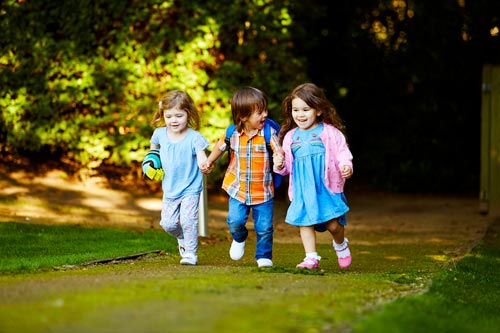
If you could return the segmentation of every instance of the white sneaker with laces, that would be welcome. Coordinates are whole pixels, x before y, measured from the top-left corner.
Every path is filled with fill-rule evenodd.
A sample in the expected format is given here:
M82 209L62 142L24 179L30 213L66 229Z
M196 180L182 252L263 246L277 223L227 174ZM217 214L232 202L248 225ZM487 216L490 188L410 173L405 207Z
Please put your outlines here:
M265 258L261 258L257 260L258 267L261 268L272 267L273 265L272 261L269 259Z
M235 260L239 260L243 257L244 253L245 245L245 241L239 243L234 240L233 239L229 252L231 259Z

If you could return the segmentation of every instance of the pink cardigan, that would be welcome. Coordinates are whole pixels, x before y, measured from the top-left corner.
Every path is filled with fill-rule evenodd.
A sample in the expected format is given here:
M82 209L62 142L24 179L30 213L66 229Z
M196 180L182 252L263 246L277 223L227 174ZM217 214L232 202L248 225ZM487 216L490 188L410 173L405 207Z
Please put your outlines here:
M326 149L325 159L326 163L325 178L325 184L332 193L342 193L344 188L345 180L341 177L340 168L343 166L349 166L352 170L353 166L352 161L353 157L348 147L345 137L342 132L332 125L323 123L325 129L321 132L320 137ZM284 138L282 148L285 155L285 165L283 169L279 170L274 168L275 172L282 175L290 174L289 182L288 195L291 202L293 199L293 175L294 171L292 167L293 163L293 155L291 151L291 144L293 135L297 128L294 128L287 133Z

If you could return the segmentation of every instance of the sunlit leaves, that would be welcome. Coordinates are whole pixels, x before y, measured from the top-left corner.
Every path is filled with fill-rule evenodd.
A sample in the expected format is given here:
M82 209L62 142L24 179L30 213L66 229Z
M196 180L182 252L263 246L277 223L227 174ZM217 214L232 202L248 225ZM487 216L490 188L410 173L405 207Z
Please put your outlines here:
M220 137L223 129L232 121L229 101L235 88L245 85L256 85L270 96L280 96L290 87L278 83L299 70L301 63L295 61L287 46L291 38L286 29L292 22L284 3L267 0L237 2L231 1L202 1L180 2L150 0L146 1L114 2L99 0L91 2L71 0L51 3L6 1L0 6L0 26L3 30L0 57L0 99L1 111L0 134L11 147L35 152L43 148L49 151L58 150L66 158L92 170L105 163L122 164L141 160L147 148L152 129L149 122L160 95L170 89L184 89L192 95L201 113L201 131L212 143ZM246 32L244 48L235 49L235 28Z

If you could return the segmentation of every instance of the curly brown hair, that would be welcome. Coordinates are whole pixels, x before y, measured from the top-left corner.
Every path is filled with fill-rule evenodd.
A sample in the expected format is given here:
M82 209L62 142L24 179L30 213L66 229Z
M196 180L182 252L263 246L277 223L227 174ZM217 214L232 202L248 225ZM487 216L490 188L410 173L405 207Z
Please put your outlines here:
M321 111L321 115L318 117L320 122L323 122L334 126L341 131L345 133L345 127L343 121L337 112L335 107L333 105L327 98L323 90L313 83L303 83L295 88L282 102L282 113L284 121L283 121L279 135L280 142L282 143L286 133L297 126L294 121L292 115L292 103L293 99L298 98L302 100L310 107L318 111Z

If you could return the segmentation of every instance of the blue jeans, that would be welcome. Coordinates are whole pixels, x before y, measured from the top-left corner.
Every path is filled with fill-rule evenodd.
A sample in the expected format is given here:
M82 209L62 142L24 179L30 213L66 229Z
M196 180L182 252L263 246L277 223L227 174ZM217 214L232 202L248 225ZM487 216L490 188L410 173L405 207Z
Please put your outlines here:
M246 226L250 210L251 209L254 222L254 227L256 234L256 246L255 259L259 259L263 258L272 259L273 231L273 199L270 200L261 204L253 205L248 205L230 197L229 202L229 207L227 221L231 235L235 241L240 243L245 241L248 235L248 230Z

